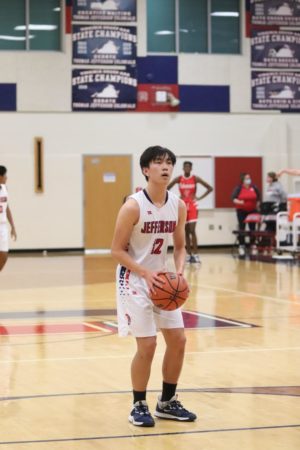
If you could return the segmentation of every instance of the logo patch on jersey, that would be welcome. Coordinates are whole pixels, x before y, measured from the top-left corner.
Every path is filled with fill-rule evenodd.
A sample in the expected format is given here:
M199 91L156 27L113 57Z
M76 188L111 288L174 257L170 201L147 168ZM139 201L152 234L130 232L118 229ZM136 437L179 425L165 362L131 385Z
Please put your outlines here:
M152 214L152 211L147 211L147 214L150 215Z
M176 227L176 221L152 221L150 222L144 222L141 231L141 233L147 234L162 233L173 233Z
M195 184L180 184L180 189L193 189L195 188Z

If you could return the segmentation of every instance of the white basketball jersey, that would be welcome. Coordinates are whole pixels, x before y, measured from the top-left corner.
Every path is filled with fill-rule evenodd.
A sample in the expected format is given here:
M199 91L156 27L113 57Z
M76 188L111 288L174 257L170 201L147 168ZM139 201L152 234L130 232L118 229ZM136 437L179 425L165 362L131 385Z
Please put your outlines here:
M7 189L5 184L0 184L0 223L6 223L7 221L7 214L8 196Z
M173 234L178 222L178 217L179 197L171 192L167 191L167 196L165 204L161 207L157 207L153 204L146 191L144 190L129 196L137 201L140 211L139 221L134 227L130 240L128 250L129 255L139 264L149 269L154 271L166 269L166 259L169 236Z

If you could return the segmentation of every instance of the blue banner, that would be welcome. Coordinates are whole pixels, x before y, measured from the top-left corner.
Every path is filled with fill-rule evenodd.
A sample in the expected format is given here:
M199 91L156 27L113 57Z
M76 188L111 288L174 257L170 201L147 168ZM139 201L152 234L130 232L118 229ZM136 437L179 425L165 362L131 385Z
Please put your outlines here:
M129 65L136 65L136 27L129 27L109 25L85 26L77 25L73 25L73 33L72 37L73 43L73 62L74 64Z
M108 111L117 110L121 111L131 110L136 108L137 87L136 69L129 66L126 70L108 69L82 70L78 69L74 69L72 73L72 109L75 111Z
M122 21L132 22L136 21L136 0L73 0L73 21Z
M296 111L300 110L300 73L290 72L260 72L254 71L252 74L252 109L274 109L290 111Z
M300 33L291 31L258 31L252 30L251 47L251 65L255 68L283 68L300 69Z
M300 0L251 0L251 23L257 25L268 25L291 26L300 26Z

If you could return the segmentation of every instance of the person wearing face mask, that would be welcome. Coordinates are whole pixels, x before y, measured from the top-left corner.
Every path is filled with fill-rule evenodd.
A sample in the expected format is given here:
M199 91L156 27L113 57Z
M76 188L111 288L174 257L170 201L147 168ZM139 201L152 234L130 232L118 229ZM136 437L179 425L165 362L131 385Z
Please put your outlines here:
M245 219L249 214L257 212L258 205L261 197L260 192L256 186L252 182L251 177L249 173L241 173L240 178L240 184L236 186L233 192L231 197L234 204L236 208L237 217L239 226L239 231L244 231L246 226ZM245 255L245 237L239 234L239 253L240 257ZM248 223L251 232L255 230L255 223ZM255 241L251 238L250 242L252 245Z

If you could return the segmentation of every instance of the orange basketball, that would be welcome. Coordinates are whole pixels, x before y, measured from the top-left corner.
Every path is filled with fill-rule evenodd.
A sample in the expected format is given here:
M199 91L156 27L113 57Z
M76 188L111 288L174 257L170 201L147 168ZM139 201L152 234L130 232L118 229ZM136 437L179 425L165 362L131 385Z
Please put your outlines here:
M175 273L169 272L164 273L160 273L159 277L165 282L162 287L155 285L155 294L150 293L150 297L155 306L163 310L171 311L176 309L180 307L187 299L189 294L189 290L187 282L183 276Z

